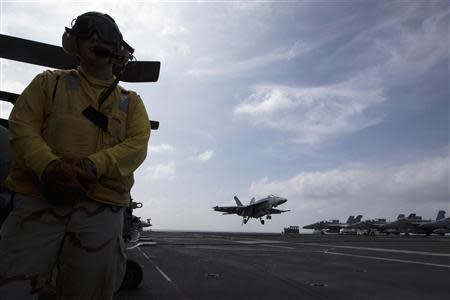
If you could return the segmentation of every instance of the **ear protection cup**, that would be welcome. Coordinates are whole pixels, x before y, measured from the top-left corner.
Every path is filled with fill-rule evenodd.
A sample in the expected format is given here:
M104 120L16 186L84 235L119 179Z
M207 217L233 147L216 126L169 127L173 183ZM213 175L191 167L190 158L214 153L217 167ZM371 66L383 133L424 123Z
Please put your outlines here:
M62 46L64 51L68 54L72 56L76 56L77 54L77 48L76 36L67 32L64 32L62 36Z

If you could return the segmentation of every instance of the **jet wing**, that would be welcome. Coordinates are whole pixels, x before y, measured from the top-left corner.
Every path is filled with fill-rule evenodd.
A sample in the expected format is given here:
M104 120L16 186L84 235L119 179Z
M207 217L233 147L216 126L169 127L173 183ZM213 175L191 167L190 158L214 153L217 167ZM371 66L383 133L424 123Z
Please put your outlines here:
M279 214L290 211L291 210L281 210L272 208L270 212L270 214Z
M226 214L237 214L242 211L243 207L235 206L230 206L222 207L216 206L212 208L216 211L223 212Z

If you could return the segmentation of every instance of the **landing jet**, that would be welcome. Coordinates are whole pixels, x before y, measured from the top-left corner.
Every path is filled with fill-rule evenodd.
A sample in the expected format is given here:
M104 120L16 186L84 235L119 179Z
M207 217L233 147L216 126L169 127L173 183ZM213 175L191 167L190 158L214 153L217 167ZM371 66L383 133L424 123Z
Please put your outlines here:
M265 215L267 220L270 220L272 214L279 214L291 210L281 210L273 208L287 202L288 199L272 195L270 195L255 202L255 198L252 198L249 205L243 205L237 196L234 196L237 206L216 206L212 208L216 211L223 212L224 215L232 214L236 214L243 217L243 223L241 224L246 224L250 218L259 218L261 223L263 226L265 221L261 218Z
M350 225L361 221L362 217L362 215L358 215L357 217L351 216L347 219L346 223L340 223L339 220L324 221L320 221L315 223L304 226L302 227L305 229L313 229L314 231L313 233L321 234L330 233L339 233L341 229L347 228Z

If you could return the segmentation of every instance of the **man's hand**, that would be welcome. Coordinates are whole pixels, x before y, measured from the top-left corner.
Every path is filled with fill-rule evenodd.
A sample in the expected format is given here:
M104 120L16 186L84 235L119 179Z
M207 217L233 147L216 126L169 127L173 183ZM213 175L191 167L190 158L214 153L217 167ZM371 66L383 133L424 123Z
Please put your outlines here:
M77 189L81 187L77 176L77 172L76 168L72 165L62 160L55 160L50 163L45 170L42 176L42 181L44 185L58 185L70 189Z
M87 158L84 158L79 160L75 163L75 167L77 171L77 176L78 180L83 187L87 189L89 186L97 181L97 169L95 165L91 160Z
M42 191L45 198L49 203L56 206L63 205L72 205L82 191L82 186L78 179L76 167L71 163L61 160L55 160L50 163L45 170L41 178L42 180Z

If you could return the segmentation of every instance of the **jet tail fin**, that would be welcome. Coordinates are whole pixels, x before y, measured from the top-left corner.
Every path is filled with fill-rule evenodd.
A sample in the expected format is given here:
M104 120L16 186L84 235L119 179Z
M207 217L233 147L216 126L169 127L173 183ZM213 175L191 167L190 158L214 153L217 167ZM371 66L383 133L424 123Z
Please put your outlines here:
M250 205L255 203L255 198L253 197L250 202Z
M356 223L360 222L363 216L362 215L358 215L354 220L354 223Z
M237 205L239 206L243 206L243 205L237 196L234 196L234 199Z
M397 218L397 220L405 218L405 215L403 214L399 214Z
M350 215L346 222L347 224L351 224L353 222L354 218L353 214L351 217Z
M437 215L436 220L437 221L443 219L445 219L445 212L444 210L440 210Z

